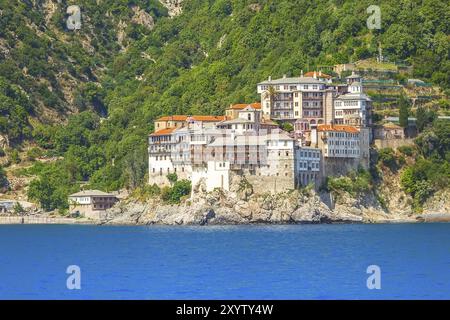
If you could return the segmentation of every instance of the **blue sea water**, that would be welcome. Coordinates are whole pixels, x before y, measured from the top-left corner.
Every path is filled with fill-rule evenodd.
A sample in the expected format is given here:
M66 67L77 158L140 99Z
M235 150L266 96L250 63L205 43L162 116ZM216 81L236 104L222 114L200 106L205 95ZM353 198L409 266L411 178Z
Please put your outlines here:
M20 225L0 226L0 299L387 299L450 299L450 224L381 224L377 225L303 225L281 226L169 227L154 226L142 227L69 226ZM66 285L68 265L78 265L81 270L81 290L68 290ZM381 290L369 290L365 284L370 275L365 272L369 265L378 265L381 270Z

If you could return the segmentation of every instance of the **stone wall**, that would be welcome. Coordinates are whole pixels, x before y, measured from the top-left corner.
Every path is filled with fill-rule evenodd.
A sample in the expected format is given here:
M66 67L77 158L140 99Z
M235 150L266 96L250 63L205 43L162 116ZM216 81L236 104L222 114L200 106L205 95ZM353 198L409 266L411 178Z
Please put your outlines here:
M374 144L378 149L389 148L396 149L402 146L410 146L414 145L414 139L410 139L406 138L404 139L392 139L388 140L374 139Z
M236 176L241 178L243 177L252 185L254 194L274 193L278 193L287 191L295 189L295 183L294 174L293 170L288 176L283 175L277 176L267 176L261 175L257 172L255 173L251 173L247 170L243 170L241 171L232 171L231 176L231 181Z
M331 158L327 157L329 158L324 158L323 165L323 178L326 178L328 176L332 176L347 175L349 171L356 170L361 164L360 159L356 158Z

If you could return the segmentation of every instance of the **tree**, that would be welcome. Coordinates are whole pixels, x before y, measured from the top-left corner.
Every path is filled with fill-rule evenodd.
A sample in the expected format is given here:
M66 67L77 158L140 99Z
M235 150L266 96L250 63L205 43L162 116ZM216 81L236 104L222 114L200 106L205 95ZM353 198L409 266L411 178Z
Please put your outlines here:
M18 215L23 215L25 212L25 210L22 205L18 202L16 202L13 209L15 214Z
M54 183L51 182L48 177L44 176L34 180L30 183L28 191L28 198L35 201L38 201L44 210L49 211L59 208L63 209L68 208L68 204L67 195L64 190L57 188Z
M7 178L6 173L3 167L1 165L0 167L0 189L3 193L4 192L9 188L9 182Z
M178 177L176 173L169 173L168 175L167 173L167 178L171 184L172 185L176 183L178 179Z
M401 127L406 128L408 127L409 107L409 102L407 98L403 95L401 96L400 96L398 104L399 106L399 123Z
M191 191L191 181L187 180L182 180L175 182L175 183L173 187L172 186L170 201L173 203L179 203L182 197L189 195Z
M282 130L286 131L287 132L292 132L294 129L293 125L290 123L286 122L282 124Z
M421 132L436 119L436 114L435 112L431 110L427 110L421 106L419 106L416 111L416 125L419 132Z

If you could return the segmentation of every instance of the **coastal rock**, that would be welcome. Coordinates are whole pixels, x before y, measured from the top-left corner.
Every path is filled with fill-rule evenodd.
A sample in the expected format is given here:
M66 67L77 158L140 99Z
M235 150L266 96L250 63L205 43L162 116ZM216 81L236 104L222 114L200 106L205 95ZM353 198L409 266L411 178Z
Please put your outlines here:
M193 196L180 205L167 205L156 199L151 199L143 203L129 201L113 208L108 211L101 223L114 224L136 224L147 225L152 224L175 225L213 225L236 224L265 224L320 223L341 223L415 222L416 218L411 212L404 210L402 202L395 211L393 201L388 201L388 207L382 207L375 194L369 192L355 196L344 192L337 194L332 194L325 192L318 193L312 189L292 190L276 194L255 194L250 186L245 180L235 179L229 191L217 190L207 193L203 182L194 187ZM427 202L424 212L439 212L439 208L443 208L443 212L449 212L449 195L447 191L437 194Z

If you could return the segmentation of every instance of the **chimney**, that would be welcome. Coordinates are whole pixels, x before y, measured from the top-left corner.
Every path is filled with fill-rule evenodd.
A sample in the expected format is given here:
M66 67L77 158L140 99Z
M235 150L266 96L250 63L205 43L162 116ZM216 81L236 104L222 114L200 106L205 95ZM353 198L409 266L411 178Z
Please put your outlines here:
M301 71L301 77L305 76L304 75L303 68Z
M286 74L283 74L283 79L287 78L286 77Z
M317 73L318 72L314 71L314 76L313 74L314 79L317 79Z
M323 72L319 71L319 77L323 76L322 75L322 73Z
M268 81L271 81L272 79L270 75L268 78Z

